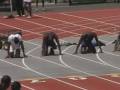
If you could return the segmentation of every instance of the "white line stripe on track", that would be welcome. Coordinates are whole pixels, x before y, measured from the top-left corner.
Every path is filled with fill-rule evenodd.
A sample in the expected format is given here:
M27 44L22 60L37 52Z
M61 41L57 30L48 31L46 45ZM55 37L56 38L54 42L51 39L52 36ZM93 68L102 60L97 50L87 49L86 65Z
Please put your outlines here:
M35 16L44 18L52 20L58 21L69 24L77 26L80 26L86 28L91 29L95 31L99 31L109 34L114 34L108 31L101 30L90 27L77 24L65 21L58 19L51 18L43 16L35 15Z
M120 56L120 55L111 53L112 52L104 51L104 53L109 54L115 56Z
M72 84L68 82L63 81L59 79L55 78L52 77L39 72L32 69L27 65L26 65L24 60L23 59L24 66L31 71L39 75L41 75L52 79L65 84L68 85L72 86L73 87L84 90L88 90L88 89L78 86L74 84Z
M54 78L50 76L44 74L34 70L35 69L31 69L25 62L25 59L23 57L22 61L23 65L28 69L33 72L39 75L42 75L57 81L63 83L74 87L77 88L84 90L89 90L87 89L86 89L82 87L72 84L68 82L63 81L59 79ZM40 45L38 46L32 50L28 51L27 54L31 53L32 52L40 47ZM31 54L31 56L32 56L32 55Z
M101 20L103 19L103 20L107 19L108 20L116 18L120 18L120 15L116 15L118 16L110 16L97 18L94 19Z
M72 70L86 74L91 76L95 76L95 77L106 81L120 85L120 83L112 80L100 77L94 74L89 73L79 70L75 68L69 67L68 66L68 65L63 66L63 65L50 61L46 59L41 58L36 56L34 56L30 54L28 55L34 58L39 59L46 61L46 60L51 63L61 66L68 68L72 69ZM116 68L111 65L108 66L115 68L116 69ZM117 69L119 69L120 70L118 67ZM80 56L79 58L81 58ZM103 65L104 65L104 64L103 63ZM108 65L108 64L107 63L107 65ZM67 67L66 67L66 66L67 66Z
M85 19L89 21L92 21L104 24L113 26L118 27L120 27L119 25L114 24L101 21L100 21L93 19L82 17L69 14L61 13L60 14L73 17L81 19Z
M85 74L96 77L97 78L110 82L116 84L120 85L120 83L112 80L101 77L100 77L96 75L85 72L80 70L76 68L74 68L69 65L63 61L62 56L61 54L59 58L61 62L61 63L67 67L70 68L75 71L84 73ZM63 49L63 53L66 53L64 52L70 48L72 47L69 47L67 48L64 50Z
M55 29L62 31L74 34L80 35L80 34L68 31L66 31L62 29L56 28L46 25L45 25L31 21L20 19L16 18L16 20L17 20L30 23L32 24L41 25L45 27L52 28L50 29L54 29L57 30Z

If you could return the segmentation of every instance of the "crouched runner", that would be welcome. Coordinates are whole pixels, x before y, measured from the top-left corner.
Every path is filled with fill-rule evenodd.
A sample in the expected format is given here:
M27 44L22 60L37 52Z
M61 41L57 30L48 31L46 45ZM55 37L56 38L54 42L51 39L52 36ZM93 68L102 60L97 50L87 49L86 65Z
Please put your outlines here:
M98 46L100 48L100 52L103 52L101 46L104 46L105 44L98 40L97 34L94 32L86 32L83 34L82 35L80 39L76 48L75 53L75 55L78 51L79 46L81 46L81 52L82 54L89 53L96 53L96 48L94 47ZM93 41L94 41L94 42L93 43Z
M23 55L23 57L26 57L24 49L24 46L22 38L22 33L21 32L17 32L19 33L11 34L8 36L8 49L7 50L8 54L7 58L19 58L21 57L20 53L22 49Z
M60 55L61 53L61 46L60 45L58 36L53 32L47 32L43 34L43 38L42 49L42 56L54 55L55 53L54 54L54 49L58 49L57 48L58 45L59 53ZM50 48L50 51L48 51L48 48ZM56 46L56 44L57 44L57 45Z
M114 51L120 51L120 33L119 31L117 38L113 43L115 44L114 47Z

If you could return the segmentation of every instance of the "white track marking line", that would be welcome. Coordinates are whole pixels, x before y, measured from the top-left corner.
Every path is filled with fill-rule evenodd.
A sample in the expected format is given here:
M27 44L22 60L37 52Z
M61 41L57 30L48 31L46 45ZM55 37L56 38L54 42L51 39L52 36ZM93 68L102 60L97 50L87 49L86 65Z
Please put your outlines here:
M13 66L15 66L21 68L25 70L28 70L24 67L13 63L7 61L3 59L0 59L0 61L4 62Z
M40 25L40 26L43 25L44 27L48 27L52 29L55 29L66 32L78 35L82 35L80 34L69 31L66 31L62 29L56 28L46 25L41 24L31 21L21 19L15 18L18 20L31 23L33 24ZM75 24L71 23L64 21L56 19L45 17L41 16L44 18L55 20L65 23L68 23L74 25ZM107 31L105 31L92 28L93 30L98 31L104 32L110 34L115 34ZM79 26L80 25L76 24L75 25ZM42 17L40 16L36 15L39 17ZM86 28L85 26L84 28ZM82 26L82 25L81 24L81 26ZM89 28L90 28L90 27L89 26Z
M99 61L103 62L105 65L108 65L111 66L119 70L120 70L120 68L108 63L109 63L100 58L99 53L96 53L96 56L98 58ZM118 56L118 55L116 55L108 52L105 53L110 54L115 56ZM112 42L107 43L107 45L111 44ZM100 49L98 49L98 52L100 51ZM120 56L120 55L119 56Z
M40 58L35 56L29 55L31 56L38 59L42 59ZM86 72L85 73L85 74L89 75L93 75ZM55 62L47 61L53 63L55 64ZM64 65L61 66L66 67ZM111 83L111 80L107 80L110 81ZM60 64L59 64L60 66L62 65ZM115 83L118 84L118 83L119 82ZM43 60L45 60L44 58ZM68 67L67 66L67 68L68 68ZM98 77L98 76L97 75L97 77ZM114 81L113 82L114 84Z
M11 65L25 70L28 71L30 71L25 67L21 66L7 61L2 59L0 59L0 61L2 61L3 62ZM28 86L22 84L22 86L26 88L32 90L36 90Z
M100 79L111 82L111 83L120 84L120 83L109 79L104 78L97 76L94 74L88 73L74 68L70 67L68 67L68 65L64 64L63 63L63 61L61 62L63 65L57 63L49 61L51 63L57 64L57 65L65 67L67 66L68 69L69 68L78 72L78 71L91 76L94 76ZM46 61L47 60L47 61L49 60L45 59L35 56L31 55L29 56L33 57L37 59L40 59ZM116 70L116 68L111 65L108 66L115 68ZM67 47L67 49L68 49L68 48ZM61 56L60 55L60 57L61 57ZM63 66L64 65L66 66ZM117 69L118 69L118 68L117 67ZM120 69L119 68L119 70L120 70Z
M118 25L114 24L101 21L100 21L93 19L82 17L74 15L62 13L60 13L60 14L73 17L81 19L85 19L89 21L92 21L104 24L113 26L118 27L120 27L120 25Z
M41 26L35 28L31 28L28 30L34 30L41 29L45 29L45 27L39 27Z
M110 82L116 84L120 85L120 83L112 80L101 77L97 76L97 75L85 72L80 70L76 68L71 67L71 66L64 62L63 58L62 60L62 56L61 54L59 58L62 64L71 69L78 72L81 72L88 75L93 76L100 79ZM63 53L70 48L72 47L69 47L65 49L64 48Z
M109 28L101 29L103 30L93 28L86 26L83 25L85 24L78 25L80 24L74 24L74 22L71 23L69 22L57 19L47 17L43 16L35 15L35 16L44 18L52 20L61 21L59 22L67 23L72 25L79 26L86 28L93 29L95 31L99 31L104 32L108 34L114 34L119 32L120 31L113 33L112 33L108 31L103 31ZM97 26L101 26L103 25L99 25ZM113 28L115 28L114 26ZM89 20L88 19L88 21L89 21ZM66 27L67 27L67 26L66 25Z
M31 22L34 24L39 24L37 23ZM15 28L17 27L11 26ZM26 21L28 20L23 20ZM4 23L4 25L5 25L5 24ZM46 25L45 24L45 26L46 26ZM20 29L20 28L19 27L19 29Z
M41 75L52 79L65 84L76 88L84 90L88 90L88 89L78 86L74 84L72 84L68 82L66 82L62 80L55 78L52 77L45 74L39 72L31 68L26 64L24 60L23 59L24 66L31 71L39 75Z
M112 80L100 77L94 74L88 73L77 69L69 66L68 65L63 63L63 61L61 62L63 65L50 61L48 62L53 63L57 65L62 66L66 68L70 68L72 70L83 73L87 75L94 76L97 78L110 82L116 84L120 85L120 83ZM29 54L29 56L34 57L34 58L46 61L46 60L49 61L46 59L45 59L35 56ZM62 57L62 55L59 56ZM36 73L38 73L37 71ZM24 62L24 61L23 60L23 62ZM32 68L32 70L33 70L33 69Z
M110 66L112 65L108 63L103 60L99 57L99 53L97 53L101 50L99 49L98 48L96 55L96 56L100 62L101 60L101 62L106 65L110 65ZM112 43L112 41L106 44L107 45L108 45Z
M63 52L66 54L77 58L87 60L85 61L95 62L93 63L104 65L104 63L99 62L92 59L85 58L80 56L71 54L66 52Z
M80 34L68 31L62 29L51 27L53 26L50 26L38 23L31 21L21 19L17 18L15 19L17 20L30 23L32 24L41 25L45 27L47 27L53 29L62 31L74 34L80 35Z
M85 58L75 55L65 52L64 51L65 54L76 57L76 58L80 58L86 60L99 64L100 64L111 67L115 69L120 70L120 68L112 65L104 61L97 56L99 55L96 55L98 59L100 62L96 61L92 60L94 59L89 59Z
M97 18L94 19L100 20L105 19L103 20L108 19L106 20L116 18L120 18L120 15L116 15L118 16L110 16Z
M120 56L120 55L116 54L106 51L104 51L104 53L109 54L115 56Z
M21 84L22 86L30 90L36 90L28 86ZM3 76L0 76L1 79ZM12 82L13 82L13 81L12 80Z
M85 22L88 24L81 24L83 25L88 25L93 23L94 24L96 22L89 23ZM80 22L81 23L81 21L76 21L78 22L71 22L74 23L79 23ZM85 19L81 20L84 22L85 21L89 21ZM101 25L96 25L99 26L103 26ZM110 19L108 20L109 21L110 21ZM55 26L57 25L52 25ZM114 20L113 18L112 20ZM99 19L100 19L100 18L99 17ZM117 20L118 20L118 19L117 18ZM107 21L107 20L106 20L106 21Z
M44 16L35 15L35 16L45 18L54 20L61 21L65 23L66 23L66 21L55 19ZM86 24L81 24L81 26L87 25L92 23L88 23ZM75 25L75 26L80 24L73 24L76 22L71 22L73 23L69 23ZM89 21L89 20L84 19L84 20ZM91 22L94 24L96 22ZM96 25L99 26L103 26L101 25ZM68 23L68 22L67 21L67 23ZM95 28L94 27L94 29L95 29ZM104 29L103 28L103 30L104 30Z
M111 10L116 10L114 9L99 9L95 10L88 10L80 11L82 10L76 11L66 11L68 12L65 11L64 13L76 13L87 12L91 12L95 13L97 11L106 11L106 10L111 12ZM118 8L117 7L117 9L118 9ZM109 17L109 16L108 15L108 17Z
M21 66L7 61L2 59L0 59L0 61L4 62L13 66L15 66L19 68L21 68L25 70L30 71L25 67ZM22 84L22 86L26 88L32 90L36 90L28 86ZM32 49L27 53L34 51L36 49ZM27 43L31 43L29 42L27 41Z
M43 35L41 34L39 34L32 31L27 30L17 27L6 24L2 23L0 23L1 25L13 28L23 30L21 31L25 31L33 34L39 35Z
M28 69L33 72L39 75L42 75L52 79L63 83L77 88L84 90L89 90L82 87L76 85L63 81L59 79L57 79L47 75L34 70L34 69L31 68L25 63L25 59L23 57L22 61L23 65ZM29 53L33 52L33 51L38 49L41 45L38 45L37 47L27 52L26 54L29 55ZM32 55L31 54L31 56L32 56Z
M116 19L116 22L119 22L120 21L120 17L118 18L113 19L115 18L113 18L108 20L104 20L104 22L114 22ZM101 21L103 21L102 19ZM95 18L95 20L96 20L96 19Z
M36 90L32 88L23 84L22 85L22 86L30 90Z
M86 26L81 25L69 22L58 19L51 18L43 16L35 15L35 16L44 18L52 20L59 21L65 23L72 24L70 25L80 26L86 28L91 29L95 31L99 31L109 34L114 34L108 31L101 30L93 28Z
M31 22L31 23L39 25L39 24L34 22L29 21L27 22ZM26 21L28 20L23 20ZM21 20L20 18L19 20ZM45 24L44 26L46 26ZM41 25L42 24L40 24L40 25ZM47 25L47 27L48 27L48 26ZM19 29L20 29L20 28L19 27Z
M63 83L77 88L84 90L89 90L84 88L83 88L73 84L60 80L52 77L44 74L36 71L28 67L24 62L24 58L22 59L25 66L25 67L17 65L18 64L14 64L10 62L6 61L2 59L0 59L0 61L4 62L17 67L24 69L28 71L31 71L38 74L39 75L46 76L44 77L52 78L52 79ZM22 86L31 90L36 90L34 89L24 85L22 85ZM29 51L27 52L29 53L33 51L39 47L35 47L37 48L32 49Z

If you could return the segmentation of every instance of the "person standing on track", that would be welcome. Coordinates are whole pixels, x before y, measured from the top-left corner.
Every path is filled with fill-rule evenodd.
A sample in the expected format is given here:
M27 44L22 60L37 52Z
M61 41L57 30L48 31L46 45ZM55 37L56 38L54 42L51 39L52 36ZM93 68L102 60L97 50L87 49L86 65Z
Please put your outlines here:
M81 45L81 53L84 53L82 52L87 53L96 53L95 44L99 46L100 46L99 43L97 35L95 32L85 32L81 37L75 51L75 54L77 54L79 46ZM94 38L96 42L93 44L92 42ZM101 46L100 48L101 52L102 52ZM84 49L84 50L83 51L83 49Z
M15 0L15 7L17 12L17 16L24 16L24 9L23 4L23 0Z
M21 49L22 49L23 55L23 57L26 57L24 49L24 46L22 38L22 33L21 32L17 32L19 33L11 34L8 36L8 49L7 50L8 54L7 58L20 58L21 57L20 54Z
M27 18L31 18L32 16L32 0L24 0L24 7L25 13L27 17Z
M59 53L61 56L61 46L60 45L58 36L53 32L47 32L43 34L43 38L42 49L42 56L54 55L55 53L54 54L54 49L58 49L57 48L58 45ZM48 52L48 50L50 47L50 52ZM56 44L57 42L57 45Z

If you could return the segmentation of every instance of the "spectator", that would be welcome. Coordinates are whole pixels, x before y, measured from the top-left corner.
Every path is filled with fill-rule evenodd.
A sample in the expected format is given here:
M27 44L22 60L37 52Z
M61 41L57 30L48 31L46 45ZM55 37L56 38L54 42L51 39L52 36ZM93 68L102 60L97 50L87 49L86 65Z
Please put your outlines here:
M0 90L7 90L9 87L11 83L11 77L7 75L4 75L1 79Z
M24 16L24 9L23 4L23 0L15 0L15 6L17 13L18 16Z
M21 90L21 85L18 81L14 81L11 86L11 90Z
M38 9L39 0L36 0L36 6Z
M32 5L32 0L24 0L24 8L27 18L31 18L32 16L32 8L31 3Z

